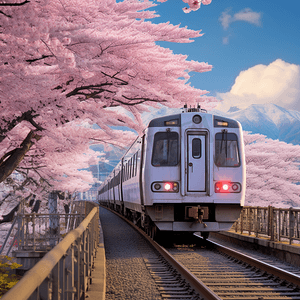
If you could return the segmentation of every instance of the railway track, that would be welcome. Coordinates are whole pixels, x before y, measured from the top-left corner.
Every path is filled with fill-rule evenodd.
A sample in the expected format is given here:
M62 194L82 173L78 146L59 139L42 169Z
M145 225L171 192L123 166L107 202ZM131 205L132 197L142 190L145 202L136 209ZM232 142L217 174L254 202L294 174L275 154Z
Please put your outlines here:
M234 300L238 299L251 300L300 299L300 291L297 284L300 284L300 277L296 275L247 256L215 243L208 242L206 248L201 248L189 249L185 247L178 247L167 249L170 254L181 264L185 266L192 274L198 278L221 299L228 300Z
M155 282L162 299L170 299L233 300L280 300L287 299L300 300L300 276L271 265L259 260L222 246L207 240L202 247L197 247L186 245L174 245L174 247L164 248L148 237L142 230L135 226L135 229L141 233L156 250L158 254L144 252L149 254L143 256L145 264ZM131 223L121 216L126 222Z

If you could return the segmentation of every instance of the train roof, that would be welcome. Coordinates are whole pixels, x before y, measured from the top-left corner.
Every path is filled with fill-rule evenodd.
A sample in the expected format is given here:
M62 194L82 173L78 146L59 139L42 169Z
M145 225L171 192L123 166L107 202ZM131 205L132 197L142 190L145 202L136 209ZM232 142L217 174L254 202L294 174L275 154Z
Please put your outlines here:
M156 118L150 121L148 127L181 127L181 118L182 114L174 114L176 115L172 115ZM233 119L226 118L221 116L213 115L201 112L195 111L197 112L187 112L190 113L197 114L201 115L202 118L205 118L205 116L213 117L214 127L222 127L233 128L237 128L241 127L240 123L237 121ZM226 126L223 125L226 124Z

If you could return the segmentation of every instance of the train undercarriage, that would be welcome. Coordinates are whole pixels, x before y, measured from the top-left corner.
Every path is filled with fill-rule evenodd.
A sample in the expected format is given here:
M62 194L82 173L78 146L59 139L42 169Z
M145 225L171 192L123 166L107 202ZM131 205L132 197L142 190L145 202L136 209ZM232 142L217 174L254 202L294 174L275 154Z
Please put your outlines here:
M194 240L193 236L195 232L199 233L204 239L208 239L210 231L216 232L230 229L235 220L238 218L241 208L239 205L217 205L213 204L197 205L194 203L184 204L182 203L174 205L170 204L148 206L150 207L144 207L139 211L127 208L122 205L118 205L114 203L109 203L107 206L111 209L126 217L129 220L142 229L153 239L161 243L179 243L183 244L186 243L190 244ZM217 220L216 218L220 218L220 215L224 216L224 211L221 215L220 211L225 209L226 217L221 220ZM230 214L226 213L230 211Z

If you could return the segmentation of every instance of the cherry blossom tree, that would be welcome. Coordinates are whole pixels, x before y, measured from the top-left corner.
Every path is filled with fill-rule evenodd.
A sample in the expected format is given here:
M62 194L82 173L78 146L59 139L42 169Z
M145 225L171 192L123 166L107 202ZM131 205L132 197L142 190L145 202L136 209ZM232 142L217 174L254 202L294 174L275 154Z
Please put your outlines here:
M300 207L300 146L270 139L263 135L244 132L244 137L247 173L247 181L245 205L254 206L261 206L290 207Z
M156 107L158 103L168 106L180 107L187 102L192 105L201 102L208 106L213 99L204 95L208 92L197 89L188 84L189 73L211 71L211 66L206 63L187 60L187 55L176 55L169 49L158 46L156 41L166 41L180 43L188 43L201 36L200 32L167 23L155 24L148 20L158 16L149 9L155 6L151 1L126 0L117 3L113 0L50 0L33 1L5 0L0 3L0 172L0 182L4 181L17 169L27 184L18 184L37 194L46 189L87 188L85 183L92 180L90 176L76 170L83 168L98 156L89 149L90 142L109 143L125 146L133 137L133 133L114 129L120 126L125 126L140 132L143 128L140 115L150 106ZM121 113L115 107L125 108L127 114ZM208 0L202 0L202 4L210 4ZM93 129L92 124L97 124L99 129Z
M212 0L182 0L183 2L188 4L190 6L188 7L183 8L183 10L185 13L189 13L189 12L198 10L200 8L201 4L206 5L210 4ZM168 0L156 0L159 2L165 2Z

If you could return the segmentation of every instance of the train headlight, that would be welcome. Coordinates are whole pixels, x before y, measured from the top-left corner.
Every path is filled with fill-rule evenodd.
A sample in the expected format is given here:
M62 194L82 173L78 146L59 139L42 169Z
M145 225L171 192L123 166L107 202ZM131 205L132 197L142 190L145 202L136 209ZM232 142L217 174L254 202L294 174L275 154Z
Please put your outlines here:
M153 192L162 192L177 193L179 190L179 186L178 182L154 182L151 184L151 188Z
M164 186L165 191L170 191L170 190L172 187L172 183L165 183Z
M161 188L161 184L157 183L155 184L154 185L154 189L156 190L160 190Z
M202 120L201 116L199 115L194 115L192 119L192 121L196 124L200 124Z
M237 182L219 181L215 183L215 193L240 193L241 191L241 184Z

